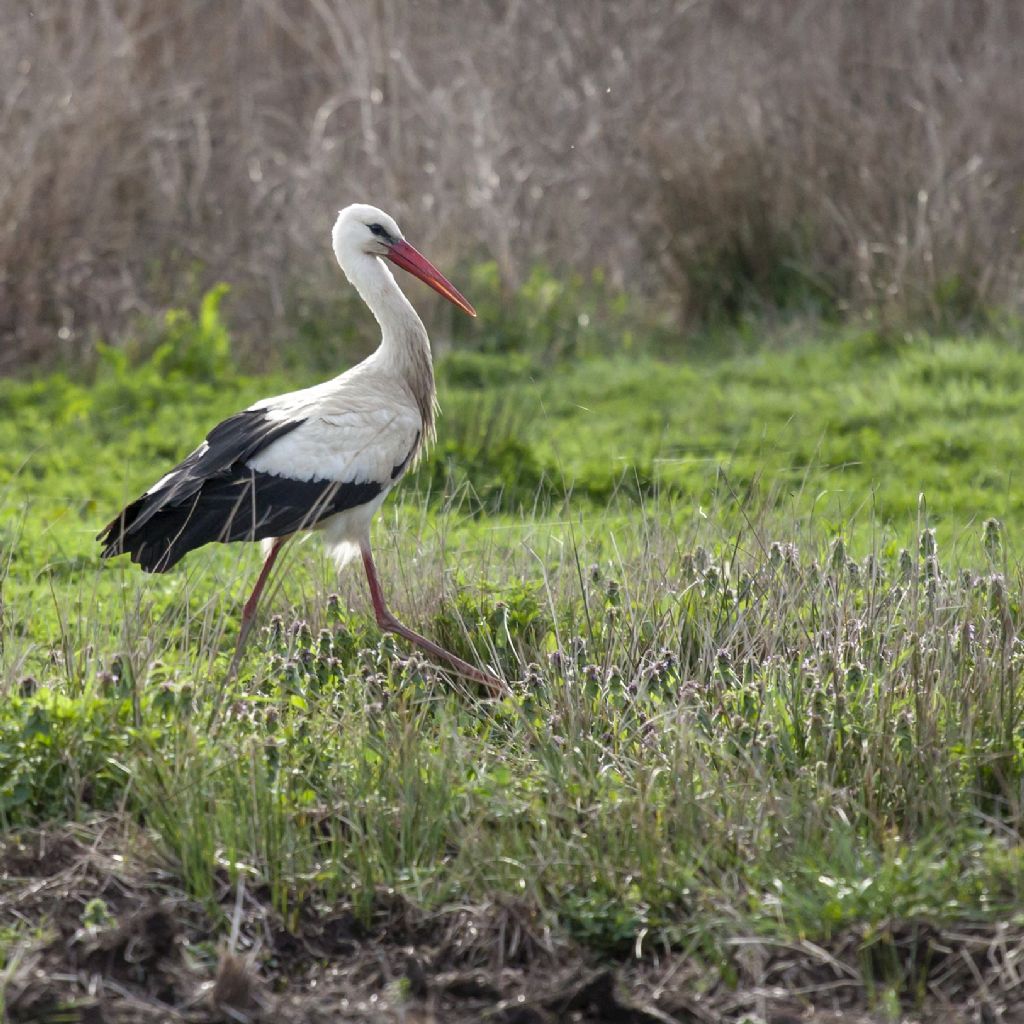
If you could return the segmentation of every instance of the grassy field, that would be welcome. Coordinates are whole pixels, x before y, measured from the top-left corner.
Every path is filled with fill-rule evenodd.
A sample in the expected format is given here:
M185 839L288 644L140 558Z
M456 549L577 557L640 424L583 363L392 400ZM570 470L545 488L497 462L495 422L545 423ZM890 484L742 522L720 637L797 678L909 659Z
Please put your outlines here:
M235 373L216 317L207 317L141 363L109 351L88 384L57 377L0 384L0 820L6 832L0 888L0 975L12 1020L95 998L73 980L41 990L32 970L116 972L150 895L174 901L187 970L153 956L147 972L116 975L126 994L116 1019L430 1020L557 1020L763 1019L766 1004L867 1007L890 1020L921 1004L1020 1005L1007 943L1020 949L1022 885L1021 567L1016 547L1024 506L1018 471L1024 352L999 340L887 337L852 331L786 345L734 340L715 349L548 360L527 352L454 352L441 360L440 444L379 517L374 540L393 606L411 625L504 674L515 696L490 703L376 630L359 572L336 577L314 539L292 545L238 680L224 683L241 603L259 562L255 547L206 548L169 576L149 578L123 563L100 565L93 536L108 518L191 447L216 420L264 394L312 382L298 372L258 378ZM320 1005L291 1003L317 970ZM199 1017L181 1006L214 977ZM233 968L247 977L241 996L229 989Z

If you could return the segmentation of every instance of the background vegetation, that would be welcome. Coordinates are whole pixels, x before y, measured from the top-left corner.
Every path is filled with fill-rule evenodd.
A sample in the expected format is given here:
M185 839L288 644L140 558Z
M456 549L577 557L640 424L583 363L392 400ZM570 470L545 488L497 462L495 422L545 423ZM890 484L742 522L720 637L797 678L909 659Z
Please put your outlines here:
M324 318L340 289L327 242L334 211L355 198L386 207L440 264L490 257L510 295L538 262L589 274L599 266L616 286L649 297L672 323L687 325L755 310L810 309L826 316L865 311L886 323L951 326L1001 309L1018 312L1024 254L1020 244L1024 117L1018 89L1024 70L1024 11L1015 0L797 0L783 4L725 0L552 4L539 0L351 3L346 0L193 0L168 6L137 0L45 0L0 8L0 367L89 356L95 337L119 338L137 314L195 303L203 290L224 279L236 286L228 315L244 350L264 356L299 320Z
M255 549L211 548L168 577L145 578L128 565L99 565L93 534L109 513L153 479L227 409L304 380L293 370L254 378L237 373L214 290L195 314L173 310L147 349L104 348L91 381L55 375L0 387L0 596L0 813L13 863L26 864L37 823L111 821L142 864L158 856L202 925L183 932L191 970L168 982L168 952L141 976L179 1007L228 962L203 937L226 931L285 992L295 937L322 933L343 907L359 955L324 960L322 996L357 977L397 1021L412 995L364 960L394 956L395 902L460 937L457 956L442 941L427 972L487 969L492 993L543 1001L559 964L597 956L661 973L629 982L651 1007L680 1014L695 990L718 1012L754 1006L775 972L769 949L797 943L805 1004L872 1007L889 1018L938 998L1012 1007L1009 968L987 945L1018 935L1021 888L1021 569L1014 545L1024 501L1015 481L1015 411L1024 399L1024 353L1004 340L891 337L858 329L751 351L670 361L656 357L657 337L625 354L586 328L573 336L584 356L550 354L573 330L550 300L563 286L537 277L519 300L523 321L549 324L551 342L513 352L454 351L440 359L442 440L382 516L375 540L388 588L404 619L511 680L514 695L489 706L375 629L358 572L336 576L315 543L294 545L263 610L263 627L238 679L226 679L239 608L259 559ZM148 884L134 877L118 902L80 866L74 870L81 915L47 908L5 933L8 1000L17 1019L32 1019L43 996L60 1008L87 998L65 980L42 992L22 960L31 949L66 980L93 955L69 939L86 927L102 949L133 943ZM495 1001L464 980L446 1014L469 1021ZM976 977L961 966L965 927L991 958ZM424 923L398 941L422 949L440 941ZM485 914L472 925L450 916L457 905ZM737 953L739 939L760 949L758 966ZM38 890L12 888L13 908Z

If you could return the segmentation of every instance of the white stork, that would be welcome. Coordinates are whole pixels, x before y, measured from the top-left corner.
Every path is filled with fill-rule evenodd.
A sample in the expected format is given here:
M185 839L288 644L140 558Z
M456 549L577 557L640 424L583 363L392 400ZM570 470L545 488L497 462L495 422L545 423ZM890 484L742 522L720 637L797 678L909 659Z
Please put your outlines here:
M436 398L429 338L422 322L384 263L384 258L414 275L473 317L476 311L430 262L406 241L393 218L372 206L355 203L340 212L333 229L333 249L342 270L376 317L382 332L381 344L368 358L341 375L316 386L259 401L214 427L200 446L111 521L99 535L104 559L127 552L146 572L166 572L188 552L210 542L263 541L265 556L262 570L244 607L235 658L239 658L253 623L258 602L276 558L287 539L300 530L318 529L340 568L359 551L362 557L378 626L403 637L498 695L506 691L503 683L401 624L386 606L372 556L369 537L371 519L390 492L434 436Z

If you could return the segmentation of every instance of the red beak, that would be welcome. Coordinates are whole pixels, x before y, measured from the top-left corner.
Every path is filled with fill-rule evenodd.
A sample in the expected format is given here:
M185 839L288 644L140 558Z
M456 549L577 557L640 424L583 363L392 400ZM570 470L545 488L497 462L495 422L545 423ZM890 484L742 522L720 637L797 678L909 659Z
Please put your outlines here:
M400 239L391 246L385 257L395 264L421 280L455 305L473 317L477 315L475 309L447 279L420 253L410 243Z

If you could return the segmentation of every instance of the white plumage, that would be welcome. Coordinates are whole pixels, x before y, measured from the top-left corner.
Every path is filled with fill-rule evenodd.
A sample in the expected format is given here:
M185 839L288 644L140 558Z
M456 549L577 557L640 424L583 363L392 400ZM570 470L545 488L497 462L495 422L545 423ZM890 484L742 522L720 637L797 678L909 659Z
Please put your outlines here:
M363 374L356 376L345 375L324 385L254 405L253 409L265 409L271 421L300 421L300 425L268 446L245 463L254 471L302 481L336 481L380 484L380 493L368 502L326 517L315 524L340 568L357 552L361 543L368 535L370 521L392 488L397 484L418 448L422 424L419 413L409 401L396 400L388 389L391 382ZM397 476L393 475L397 466L403 467Z
M422 424L416 406L375 389L387 387L391 382L363 378L339 378L321 397L299 398L302 393L285 396L289 401L264 402L251 408L267 412L268 419L274 422L300 421L297 428L274 442L247 462L254 469L304 480L389 481L392 468L406 459L417 446Z
M281 546L293 532L318 529L339 566L361 551L379 626L400 634L498 694L503 684L405 627L387 610L373 563L369 537L371 518L434 434L435 392L429 341L422 322L382 260L388 260L414 274L472 316L476 312L454 287L404 239L394 219L372 206L356 204L340 212L333 231L333 246L340 266L372 311L383 331L379 348L360 364L337 377L315 386L260 401L216 426L196 450L120 513L101 533L104 558L126 552L148 572L166 572L190 550L210 542L264 541L265 563L243 614L235 662L244 646L263 587Z

